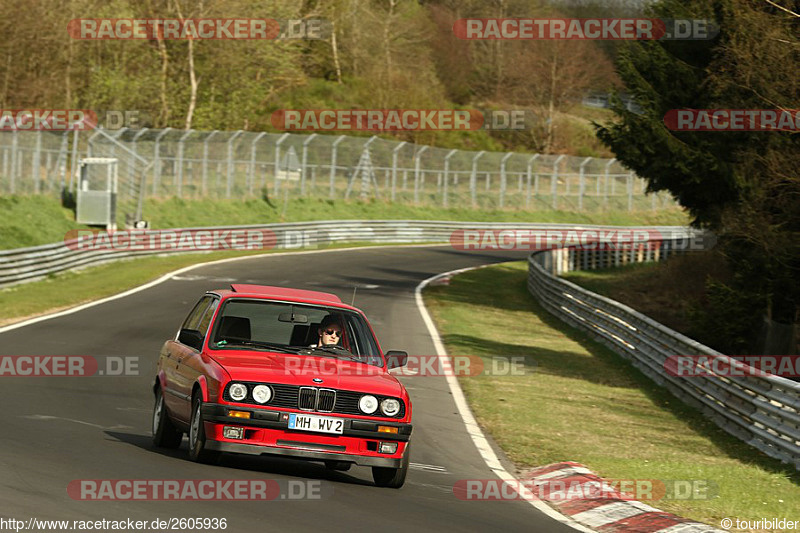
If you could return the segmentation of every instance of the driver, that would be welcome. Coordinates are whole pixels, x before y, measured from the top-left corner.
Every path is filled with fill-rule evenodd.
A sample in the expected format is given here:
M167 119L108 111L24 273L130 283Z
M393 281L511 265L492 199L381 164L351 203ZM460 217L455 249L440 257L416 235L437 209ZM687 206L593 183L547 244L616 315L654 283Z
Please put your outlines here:
M311 347L336 346L341 342L343 328L338 318L328 314L322 321L318 330L318 342Z

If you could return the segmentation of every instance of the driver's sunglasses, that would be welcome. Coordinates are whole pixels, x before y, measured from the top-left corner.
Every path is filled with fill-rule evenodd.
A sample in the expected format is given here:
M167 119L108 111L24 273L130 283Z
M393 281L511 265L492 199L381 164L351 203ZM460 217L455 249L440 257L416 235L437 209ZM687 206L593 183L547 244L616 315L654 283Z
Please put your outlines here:
M328 329L323 332L328 335L340 337L341 335L341 331L338 330Z

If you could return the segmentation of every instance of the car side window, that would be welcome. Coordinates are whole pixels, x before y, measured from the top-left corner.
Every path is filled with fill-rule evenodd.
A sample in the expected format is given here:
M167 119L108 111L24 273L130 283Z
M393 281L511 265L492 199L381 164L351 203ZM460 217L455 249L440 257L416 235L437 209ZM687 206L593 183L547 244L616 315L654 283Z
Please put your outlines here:
M200 321L204 315L204 311L208 308L210 301L215 298L209 296L203 296L193 309L188 316L181 327L182 330L200 331L199 328Z
M363 320L357 319L352 315L347 322L347 329L351 331L349 337L353 340L355 345L351 348L351 352L359 354L363 360L369 364L376 366L382 366L382 362L377 345L375 343L374 338Z
M211 304L207 307L198 324L197 330L201 335L204 341L206 335L208 331L209 326L219 303L219 298L212 298Z

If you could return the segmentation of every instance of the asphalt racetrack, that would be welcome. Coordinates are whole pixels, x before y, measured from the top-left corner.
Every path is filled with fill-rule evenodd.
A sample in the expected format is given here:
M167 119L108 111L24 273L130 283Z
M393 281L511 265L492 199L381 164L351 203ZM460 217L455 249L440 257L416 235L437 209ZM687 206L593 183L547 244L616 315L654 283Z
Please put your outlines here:
M401 377L413 400L412 465L405 485L401 490L375 488L369 468L355 466L348 472L330 472L321 464L275 458L226 455L218 466L195 464L187 459L186 438L179 450L158 450L151 445L152 385L156 358L162 343L173 335L197 299L208 289L227 288L233 282L284 286L332 292L349 304L354 286L358 287L355 304L368 315L384 350L399 349L414 354L435 354L434 346L415 302L414 289L421 281L439 273L465 267L525 258L525 252L465 252L445 247L379 247L295 255L271 255L197 268L134 294L62 316L0 333L0 355L44 355L139 356L139 376L122 377L0 377L0 403L4 428L0 434L0 518L78 520L143 520L196 517L225 518L229 532L294 531L532 531L553 532L574 530L545 515L525 501L461 501L453 495L453 484L462 479L495 479L466 430L444 377ZM86 479L261 479L319 481L324 487L322 499L257 501L86 501L71 499L66 488L71 481Z

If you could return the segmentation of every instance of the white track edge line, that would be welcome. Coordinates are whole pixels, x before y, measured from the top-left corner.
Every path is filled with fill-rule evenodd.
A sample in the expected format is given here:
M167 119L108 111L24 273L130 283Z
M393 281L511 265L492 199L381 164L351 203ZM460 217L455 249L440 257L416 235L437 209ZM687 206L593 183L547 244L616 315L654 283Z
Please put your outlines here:
M445 243L437 243L427 244L397 244L382 246L359 246L343 248L334 248L319 250L293 251L283 252L270 252L259 254L235 257L197 263L169 272L154 280L144 284L111 296L88 302L60 311L41 315L19 322L0 327L0 333L16 329L47 320L71 314L143 291L166 281L177 275L206 266L249 259L290 255L298 255L344 251L349 251L379 248L410 247L432 247L445 245Z
M526 501L539 511L551 518L577 530L588 533L596 532L576 522L569 517L560 513L545 503L524 487L519 484L517 478L508 472L502 465L473 415L456 377L451 373L447 373L446 379L455 403L467 431L476 447L489 469L502 480L511 481L510 486ZM447 354L440 336L423 302L422 291L426 286L437 279L485 267L490 265L481 265L476 267L463 268L435 275L421 282L415 289L415 296L416 304L431 337L437 354L440 359L446 358Z

